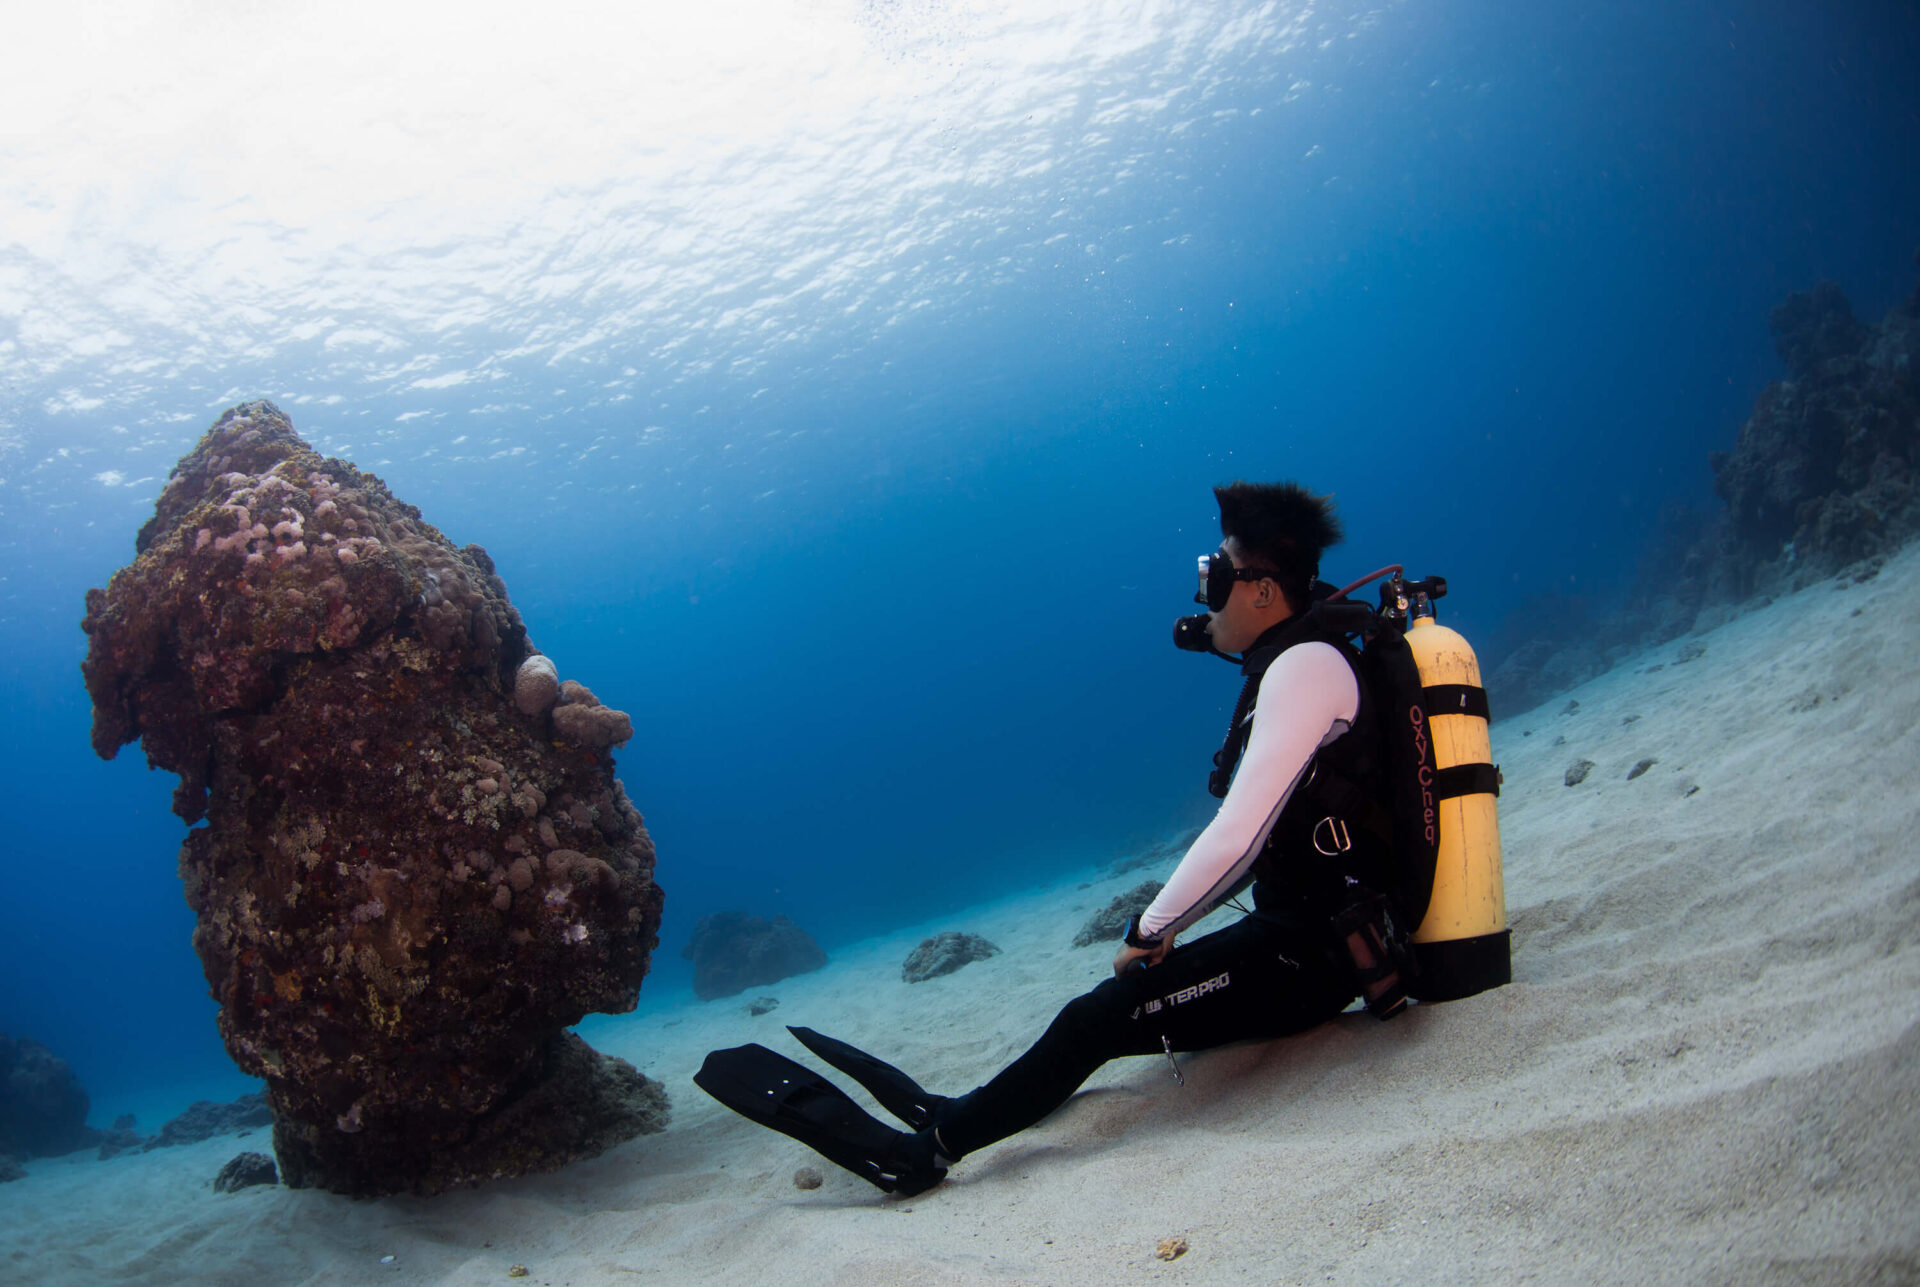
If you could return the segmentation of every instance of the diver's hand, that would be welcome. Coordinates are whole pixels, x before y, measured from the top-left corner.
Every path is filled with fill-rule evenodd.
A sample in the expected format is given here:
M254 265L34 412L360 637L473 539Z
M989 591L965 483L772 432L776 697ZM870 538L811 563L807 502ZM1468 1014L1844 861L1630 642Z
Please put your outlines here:
M1173 947L1174 941L1173 936L1168 936L1155 946L1147 948L1136 948L1123 944L1114 960L1113 971L1116 977L1124 977L1126 971L1138 963L1146 967L1156 966L1162 962Z

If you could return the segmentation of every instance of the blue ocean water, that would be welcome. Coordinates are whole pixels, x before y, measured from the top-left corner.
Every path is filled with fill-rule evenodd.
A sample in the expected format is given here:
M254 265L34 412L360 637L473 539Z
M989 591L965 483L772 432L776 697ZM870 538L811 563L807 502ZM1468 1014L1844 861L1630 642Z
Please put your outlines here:
M1453 581L1442 615L1471 636L1496 632L1530 593L1604 597L1630 574L1663 504L1712 505L1707 452L1727 445L1777 363L1766 315L1789 292L1832 278L1870 318L1907 291L1920 230L1920 20L1910 5L1381 3L761 3L673 15L596 5L536 22L510 6L463 7L459 23L371 8L239 11L159 6L117 25L47 14L0 56L0 666L10 838L0 921L0 1031L38 1038L77 1067L103 1123L119 1110L247 1089L221 1051L173 865L182 829L136 747L103 764L88 749L80 598L125 562L169 468L226 405L270 396L315 445L377 473L455 541L487 547L541 648L637 724L619 770L657 842L668 916L643 1001L687 993L679 946L703 913L789 913L829 948L1119 854L1206 818L1204 769L1238 685L1223 665L1172 650L1169 622L1191 608L1193 558L1217 544L1212 483L1293 476L1337 495L1350 537L1324 569L1335 582L1399 560Z

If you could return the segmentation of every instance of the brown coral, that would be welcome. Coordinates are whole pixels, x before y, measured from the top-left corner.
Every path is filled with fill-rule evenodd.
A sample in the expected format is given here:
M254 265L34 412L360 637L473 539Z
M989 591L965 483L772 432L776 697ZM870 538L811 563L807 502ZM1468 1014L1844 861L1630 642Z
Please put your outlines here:
M138 542L139 558L87 597L85 678L95 706L94 747L104 758L139 738L152 765L180 774L174 810L192 824L179 864L198 923L193 939L220 1007L220 1030L240 1067L267 1080L277 1117L276 1146L287 1181L358 1193L419 1191L552 1166L601 1149L662 1117L664 1100L627 1066L595 1055L563 1031L589 1012L630 1010L656 940L661 904L651 842L600 744L554 739L543 714L523 715L514 703L516 674L532 649L485 550L456 547L370 474L315 454L269 402L229 410L175 470ZM559 848L555 818L567 833L563 861L532 859Z
M585 748L599 750L622 744L632 737L633 729L630 718L624 713L601 705L586 705L568 704L555 707L552 713L553 726L556 737Z

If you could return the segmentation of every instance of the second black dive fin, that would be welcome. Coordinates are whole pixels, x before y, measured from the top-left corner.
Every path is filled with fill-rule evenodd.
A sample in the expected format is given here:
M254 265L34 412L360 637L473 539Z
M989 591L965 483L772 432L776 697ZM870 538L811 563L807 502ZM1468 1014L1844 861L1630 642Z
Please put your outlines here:
M790 1026L787 1030L806 1047L830 1065L856 1080L889 1112L916 1131L935 1125L940 1111L949 1101L944 1097L928 1093L908 1075L895 1067L846 1043L804 1027Z
M739 1114L801 1142L884 1191L910 1197L936 1185L945 1175L945 1161L937 1156L931 1136L914 1136L892 1129L869 1115L839 1088L806 1067L756 1043L710 1052L693 1081L711 1096Z

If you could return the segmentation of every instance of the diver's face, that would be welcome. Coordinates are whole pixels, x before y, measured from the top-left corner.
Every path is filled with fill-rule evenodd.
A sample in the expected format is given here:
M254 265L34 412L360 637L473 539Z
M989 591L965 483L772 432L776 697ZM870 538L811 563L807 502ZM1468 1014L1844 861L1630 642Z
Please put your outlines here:
M1209 611L1207 629L1215 648L1221 652L1240 653L1250 646L1268 629L1292 615L1276 582L1268 577L1257 580L1237 581L1233 583L1225 606L1217 611ZM1221 547L1237 567L1248 567L1254 564L1236 538L1228 537Z

